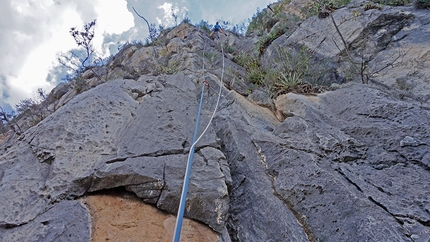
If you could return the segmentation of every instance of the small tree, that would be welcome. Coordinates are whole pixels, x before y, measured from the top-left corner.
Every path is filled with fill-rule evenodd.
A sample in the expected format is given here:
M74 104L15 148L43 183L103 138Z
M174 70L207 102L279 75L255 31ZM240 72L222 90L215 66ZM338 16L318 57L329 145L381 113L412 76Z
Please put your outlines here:
M80 71L90 66L95 58L95 49L93 46L92 41L94 37L94 27L96 23L96 20L93 21L84 25L84 29L80 30L75 27L72 27L69 32L74 39L76 43L79 48L83 48L83 52L71 51L67 54L64 54L59 57L58 60L63 66L73 71Z
M74 51L73 50L66 54L61 54L58 58L59 63L74 74L68 75L66 79L70 79L77 76L85 70L90 69L96 78L102 81L101 74L96 72L93 67L98 65L102 65L106 61L101 58L97 56L96 51L94 47L92 42L95 35L95 31L94 28L96 24L96 19L91 22L85 24L82 30L76 27L72 27L69 32L74 39L79 49Z
M2 129L2 133L3 131L7 132L7 130L6 126L7 126L15 133L19 135L22 133L20 126L12 121L13 117L13 115L9 113L7 113L1 106L0 109L0 120Z

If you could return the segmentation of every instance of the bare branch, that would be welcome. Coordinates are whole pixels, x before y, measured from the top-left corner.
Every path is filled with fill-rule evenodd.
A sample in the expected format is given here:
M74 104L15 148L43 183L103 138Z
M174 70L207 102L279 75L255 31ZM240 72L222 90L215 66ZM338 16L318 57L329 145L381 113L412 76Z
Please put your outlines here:
M22 133L20 126L17 123L15 126L9 118L8 115L1 106L0 108L0 121L2 122L6 122L10 128L11 128L13 132L19 135Z
M155 40L156 34L156 29L154 34L153 28L154 29L144 16L140 15L133 6L132 8L137 15L145 21L148 27L148 29L150 37L151 42Z

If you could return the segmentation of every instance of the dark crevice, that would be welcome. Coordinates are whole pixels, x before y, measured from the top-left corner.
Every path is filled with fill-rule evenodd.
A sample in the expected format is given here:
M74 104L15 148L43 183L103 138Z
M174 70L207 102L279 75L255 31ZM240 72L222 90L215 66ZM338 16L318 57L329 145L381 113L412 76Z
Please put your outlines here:
M201 145L203 146L195 147L195 153L200 152L200 150L201 150L205 148L213 148L218 150L221 148L216 146L210 145ZM188 154L189 151L187 150L186 154Z
M11 224L7 223L5 224L0 224L0 228L9 229L21 226L26 224L28 223L18 224Z
M104 162L107 164L110 164L118 162L123 162L129 158L117 158L115 159Z
M183 154L185 153L183 149L175 149L173 150L159 150L155 152L143 154L138 155L134 156L129 157L131 158L150 157L160 157L172 155L176 155Z
M194 153L196 153L202 157L204 162L206 165L207 167L209 164L209 160L204 156L200 150L196 152Z
M354 186L361 192L363 192L363 190L354 182L348 177L339 169L335 169L338 173L344 177L348 182Z
M244 184L246 180L246 176L243 176L240 181L238 185L234 187L232 187L231 192L232 193L235 191Z
M404 161L403 163L407 164L405 165L409 164L409 163L420 167L427 171L430 171L430 166L418 160L415 160L409 159L403 154L397 150L391 150L392 152L396 152ZM418 145L418 146L425 145L427 144L420 144L422 145Z
M383 209L387 212L391 214L392 215L394 215L390 213L386 206L385 206L379 202L377 202L374 198L373 200L372 196L368 196L368 199L373 202L373 203L377 205Z
M160 199L163 192L165 188L166 182L166 163L164 163L163 170L163 184L160 190L160 191L157 201L156 200L155 204L158 204L159 200Z
M106 161L105 162L106 164L110 164L118 162L123 162L127 160L128 159L136 158L149 157L160 157L174 155L182 155L187 154L189 153L189 149L175 149L173 150L159 150L155 152L142 154L129 156L130 157L121 157ZM212 145L203 145L194 148L194 152L197 153L201 150L208 147L216 149L220 148Z
M132 155L134 156L116 158L105 162L106 164L110 164L118 162L123 162L127 160L128 159L146 157L160 157L172 155L184 154L185 153L183 149L179 149L177 150L168 150L170 151L163 150L159 150L155 152L137 155Z
M393 43L398 42L404 39L410 35L408 34L403 35L401 38L396 39L392 41Z
M45 225L49 225L50 222L48 221L42 221L41 224L47 226Z

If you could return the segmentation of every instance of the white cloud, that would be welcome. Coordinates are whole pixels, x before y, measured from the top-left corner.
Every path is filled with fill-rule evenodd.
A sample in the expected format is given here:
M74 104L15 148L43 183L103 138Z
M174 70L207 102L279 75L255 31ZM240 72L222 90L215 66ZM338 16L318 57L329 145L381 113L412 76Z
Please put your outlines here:
M173 26L180 23L185 16L188 11L188 8L184 6L180 8L179 8L177 4L173 5L173 3L164 2L163 4L158 6L157 8L162 10L163 12L163 16L162 14L161 18L157 17L157 23L164 26L168 27L169 26Z
M96 26L96 30L97 34L94 39L94 44L97 49L101 52L103 56L109 56L110 52L108 48L109 45L103 49L101 49L104 42L105 42L104 37L108 35L120 34L131 29L134 25L134 17L132 13L127 10L127 2L124 0L100 0L97 5L96 10L98 16Z

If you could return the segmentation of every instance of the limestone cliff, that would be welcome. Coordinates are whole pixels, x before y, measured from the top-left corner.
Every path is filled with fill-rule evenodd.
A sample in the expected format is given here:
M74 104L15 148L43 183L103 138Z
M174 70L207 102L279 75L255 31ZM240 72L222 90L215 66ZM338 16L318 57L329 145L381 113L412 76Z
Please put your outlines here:
M64 83L51 92L50 104L56 111L1 148L0 164L0 241L170 241L173 232L174 216L177 212L188 153L190 149L202 86L205 86L200 133L208 122L214 110L221 82L221 102L211 125L196 147L186 208L182 241L430 241L430 91L430 10L417 10L413 6L370 8L364 3L356 2L332 12L329 18L310 17L291 31L277 32L284 19L277 14L297 9L272 6L276 11L265 10L266 18L275 20L261 33L243 37L232 34L211 39L204 30L185 23L162 33L152 46L126 46L104 66L84 73L81 78L86 84L80 92ZM284 71L294 56L309 61L301 76L304 81L293 88L281 86L276 81L270 89L250 75L250 65L239 65L238 55L254 51L261 68ZM286 72L272 77L281 82L289 80L300 73ZM356 71L351 63L357 60L367 68ZM324 84L331 87L316 88Z

